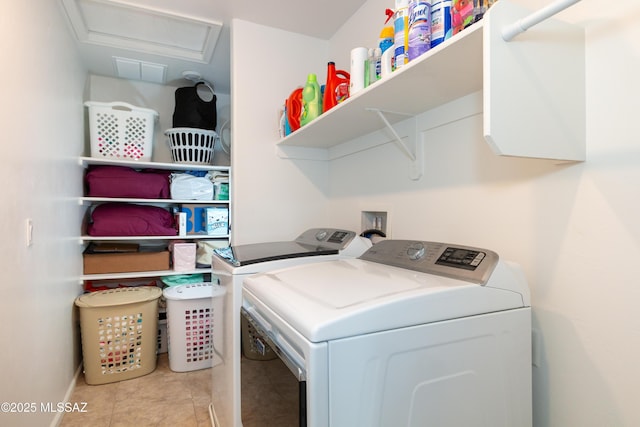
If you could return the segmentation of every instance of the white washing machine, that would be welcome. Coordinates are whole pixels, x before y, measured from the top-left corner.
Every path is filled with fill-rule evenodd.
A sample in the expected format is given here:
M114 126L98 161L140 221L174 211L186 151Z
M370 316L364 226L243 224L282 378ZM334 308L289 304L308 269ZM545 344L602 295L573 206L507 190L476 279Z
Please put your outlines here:
M241 360L241 327L242 283L245 278L254 274L295 265L299 265L323 261L358 257L371 247L371 240L359 236L353 231L329 228L314 228L304 232L293 241L271 242L232 246L215 250L212 259L212 273L219 278L221 287L225 290L223 309L222 331L223 337L213 349L222 361L212 367L212 401L210 409L212 424L216 427L242 427L241 414L240 366Z
M417 241L386 240L376 244L358 259L344 259L287 268L248 277L243 284L243 313L284 362L297 381L299 418L290 425L317 427L435 426L442 427L526 427L532 425L531 356L531 317L529 292L525 277L517 265L502 260L492 251L460 245Z

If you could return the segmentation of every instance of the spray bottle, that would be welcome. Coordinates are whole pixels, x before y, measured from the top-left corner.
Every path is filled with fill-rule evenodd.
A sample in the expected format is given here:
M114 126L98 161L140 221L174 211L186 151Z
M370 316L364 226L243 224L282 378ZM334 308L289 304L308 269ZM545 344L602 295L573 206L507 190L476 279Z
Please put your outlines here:
M384 26L380 34L379 49L380 51L378 56L380 57L376 65L376 77L379 79L390 74L394 66L394 29L393 25L389 25L389 21L394 17L395 12L390 9L386 9L384 14L388 17L385 21Z

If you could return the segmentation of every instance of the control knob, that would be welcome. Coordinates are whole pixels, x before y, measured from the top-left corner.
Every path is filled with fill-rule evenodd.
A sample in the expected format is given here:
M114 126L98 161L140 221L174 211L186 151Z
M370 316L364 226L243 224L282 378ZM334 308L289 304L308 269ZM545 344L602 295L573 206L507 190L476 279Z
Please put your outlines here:
M424 246L423 243L419 242L415 242L410 245L407 250L407 254L410 260L418 260L424 257L426 251Z

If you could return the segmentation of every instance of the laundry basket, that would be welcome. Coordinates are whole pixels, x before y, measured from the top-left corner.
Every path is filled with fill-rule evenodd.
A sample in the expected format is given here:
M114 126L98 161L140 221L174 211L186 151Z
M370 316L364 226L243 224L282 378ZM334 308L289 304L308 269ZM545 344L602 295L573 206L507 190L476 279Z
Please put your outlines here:
M209 165L213 163L214 146L217 138L216 132L209 130L194 128L186 128L185 127L168 129L165 133L168 139L173 162L178 163L194 164Z
M91 145L91 156L99 158L130 160L151 161L153 144L154 125L159 113L153 110L134 106L124 102L113 102L107 103L88 101L84 105L88 107Z
M222 308L224 290L221 286L207 282L188 284L166 288L163 293L167 303L168 346L169 366L172 371L183 372L209 368L220 362L220 345L223 337L221 336Z
M167 322L166 317L166 310L160 310L159 315L158 325L157 342L157 353L159 354L168 352Z
M142 286L140 287L119 288L84 294L76 299L75 304L79 306L85 379L87 384L102 384L130 379L153 372L156 367L156 358L158 314L158 300L162 293L158 287Z
M277 356L271 347L266 343L263 340L256 332L254 328L244 316L241 316L241 345L242 353L248 360L263 361L274 360Z

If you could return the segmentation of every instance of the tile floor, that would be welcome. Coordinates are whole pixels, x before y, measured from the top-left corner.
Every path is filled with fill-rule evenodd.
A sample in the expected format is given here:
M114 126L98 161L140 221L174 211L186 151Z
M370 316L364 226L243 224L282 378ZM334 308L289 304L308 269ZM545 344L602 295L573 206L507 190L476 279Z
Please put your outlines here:
M211 400L211 369L183 372L174 372L169 369L168 353L158 354L156 369L150 374L124 381L99 385L87 385L82 374L79 377L69 403L86 403L86 412L70 412L64 415L59 427L211 427L209 408ZM298 385L295 379L280 360L262 361L249 360L242 357L243 383L243 396L242 415L244 427L278 427L297 426Z
M163 426L180 427L210 427L209 406L211 399L211 369L206 369L181 373L170 371L167 352L158 355L157 366L154 372L144 376L124 381L100 385L86 385L83 374L79 376L75 389L68 402L86 402L86 413L72 412L66 413L58 427L143 427L150 426L159 427Z

